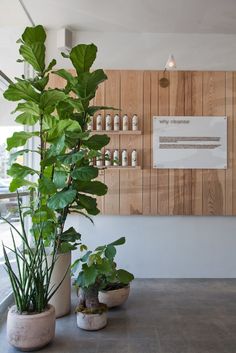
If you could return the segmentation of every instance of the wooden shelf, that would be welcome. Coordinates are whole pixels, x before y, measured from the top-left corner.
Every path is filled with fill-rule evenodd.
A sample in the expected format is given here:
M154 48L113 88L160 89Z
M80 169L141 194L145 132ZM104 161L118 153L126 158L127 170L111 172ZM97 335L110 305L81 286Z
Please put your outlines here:
M126 170L140 170L142 169L141 166L131 167L133 166L122 167L124 166L100 166L100 167L95 165L95 167L99 169L100 170L111 169Z
M131 130L124 130L126 131L121 130L117 131L111 130L112 131L102 130L103 131L92 130L91 132L94 134L99 134L116 135L141 135L142 133L142 131L140 130L133 131Z

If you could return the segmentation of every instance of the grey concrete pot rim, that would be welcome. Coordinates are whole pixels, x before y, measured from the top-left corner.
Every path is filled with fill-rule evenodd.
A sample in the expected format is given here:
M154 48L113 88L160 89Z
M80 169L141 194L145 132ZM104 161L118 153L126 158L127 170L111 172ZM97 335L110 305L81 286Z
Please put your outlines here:
M7 310L10 311L16 316L20 318L26 319L32 319L32 317L39 318L47 316L53 312L55 312L55 309L53 305L49 304L48 304L46 309L43 311L39 313L33 312L35 313L24 313L26 312L20 313L17 310L17 309L16 305L13 305Z

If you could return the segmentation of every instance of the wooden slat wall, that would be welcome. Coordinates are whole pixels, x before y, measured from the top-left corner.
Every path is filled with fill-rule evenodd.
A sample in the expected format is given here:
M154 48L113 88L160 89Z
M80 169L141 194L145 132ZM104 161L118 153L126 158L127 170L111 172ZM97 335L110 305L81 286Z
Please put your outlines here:
M139 117L139 123L143 132L141 136L117 135L113 136L107 148L111 150L117 149L121 150L125 148L130 152L135 147L138 152L138 161L142 166L142 170L118 170L110 169L100 172L99 179L108 185L109 191L107 195L99 199L99 206L103 214L122 215L142 214L147 215L236 215L236 72L183 72L177 71L164 74L170 79L170 85L167 89L159 87L159 80L163 75L162 71L107 70L108 80L100 88L94 100L95 105L105 104L122 109L120 115L127 113L131 117L135 112ZM178 115L203 116L228 115L228 170L160 170L152 168L152 119L153 115ZM49 87L63 87L63 79L52 76ZM109 112L114 115L113 111Z

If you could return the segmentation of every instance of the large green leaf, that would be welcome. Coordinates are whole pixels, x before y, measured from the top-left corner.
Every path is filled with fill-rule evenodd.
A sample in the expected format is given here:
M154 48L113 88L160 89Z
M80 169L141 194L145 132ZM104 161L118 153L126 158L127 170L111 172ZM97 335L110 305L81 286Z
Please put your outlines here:
M57 190L55 185L52 180L44 176L42 176L41 180L40 178L38 183L39 185L39 191L44 194L49 195L55 193Z
M48 66L44 72L45 73L46 73L52 70L52 69L56 64L57 63L55 59L52 59L50 63L49 62Z
M52 141L61 136L62 133L75 132L81 132L81 128L80 124L76 121L74 120L68 119L66 120L61 120L57 123L56 127L48 132L47 141Z
M70 227L70 228L63 232L60 237L60 241L67 242L75 242L81 239L81 234L76 231L73 227Z
M64 188L66 186L66 182L68 177L68 175L66 171L55 170L54 172L53 181L57 188L60 189Z
M30 81L32 86L36 88L37 90L42 91L43 91L48 83L49 79L49 75L46 76L42 78L37 76L35 78L31 79L28 80Z
M12 136L9 138L7 138L7 149L9 152L12 148L21 146L25 145L28 139L34 136L36 136L39 134L36 132L28 132L23 131L19 132L14 132Z
M50 245L50 238L51 240L54 236L56 231L56 225L55 221L50 221L44 220L46 221L41 221L38 223L34 222L32 227L31 230L36 238L38 238L42 235L45 240L45 243L49 245L48 246Z
M35 223L40 224L41 222L50 221L54 221L55 219L54 211L53 211L50 209L45 205L44 205L35 211L32 217L32 221Z
M26 113L31 115L36 116L40 115L40 110L38 106L39 105L34 102L30 101L22 103L19 103L17 106L14 112L20 111L21 112Z
M39 172L31 168L17 163L13 163L8 171L8 175L12 176L14 178L23 178L27 176L28 175L39 174Z
M112 270L110 261L104 258L101 263L97 265L97 269L100 275L101 274L108 275Z
M62 209L73 202L76 196L76 191L74 190L67 190L65 191L63 190L50 197L47 203L48 207L55 210Z
M90 149L96 150L100 150L109 143L110 139L111 138L106 135L105 134L103 135L92 135L88 140L84 140L83 143L86 146Z
M106 75L102 69L98 69L91 73L89 72L85 72L81 74L80 74L78 83L76 87L76 92L81 99L89 99L89 100L95 97L95 95L98 85L107 79Z
M3 94L6 99L10 101L17 101L22 99L32 101L38 103L40 98L40 96L27 81L21 80L18 81L18 82L10 84L7 90Z
M106 194L108 189L106 185L104 183L97 181L89 181L85 182L81 181L82 182L79 182L77 187L79 191L100 196L104 195Z
M31 152L34 150L26 149L22 149L24 150L19 150L15 152L10 154L10 164L18 158L18 156L25 155L23 154Z
M46 154L46 158L49 158L53 156L57 156L64 150L65 144L65 135L63 134L60 136L55 140L53 142L49 148L48 149Z
M97 205L97 201L96 199L91 197L87 195L82 194L78 194L79 200L79 202L83 205L85 209L89 210L92 209L96 209Z
M79 44L72 49L70 53L70 58L72 62L72 63L76 70L78 75L81 73L88 72L90 69L93 63L96 58L97 51L97 47L93 44L88 45L84 44Z
M75 99L72 98L68 99L68 102L73 108L74 109L78 112L82 113L84 112L84 108L82 103L80 99Z
M42 73L44 71L45 67L45 54L46 48L43 42L36 42L34 43L26 44L22 44L20 47L19 51L22 56L26 62L27 62L33 67L35 71Z
M91 166L81 166L83 167L76 168L71 174L72 178L77 180L88 181L94 179L98 176L98 168Z
M27 125L30 126L35 125L38 120L39 120L39 116L31 115L27 113L23 113L18 116L17 117L15 120L18 124L19 123L23 125Z
M47 130L54 129L57 125L59 120L57 116L51 114L45 113L43 116L43 130Z
M122 269L118 269L120 270L117 270L117 277L120 283L125 284L127 284L131 282L134 278L133 274L132 274L125 270Z
M59 69L61 70L54 71L53 73L63 78L69 82L69 83L74 84L76 83L76 80L69 71L64 69Z
M15 191L23 186L34 187L36 187L36 184L27 180L25 180L21 178L14 178L11 182L9 188L10 192L15 192Z
M125 237L122 237L113 242L108 245L110 245L117 246L125 244L126 240Z
M85 151L82 150L77 152L71 153L73 152L64 155L58 156L57 159L62 163L68 165L74 164L79 161L83 159L85 155Z
M34 125L39 119L40 114L40 110L38 106L35 102L29 101L23 103L19 103L17 107L14 112L18 111L23 112L23 113L16 118L15 121L24 125Z
M36 25L38 26L31 27L27 27L22 35L22 37L23 41L28 44L32 44L36 42L44 43L46 39L46 33L42 25Z
M98 274L95 265L90 266L90 268L87 264L83 264L83 268L84 280L84 286L87 287L88 287L94 284L96 280Z
M73 115L74 108L67 100L63 100L58 103L57 107L56 107L59 118L63 120L64 119L70 119Z
M43 93L40 99L40 108L44 110L46 110L50 109L50 111L53 111L58 103L61 101L63 101L66 97L65 93L60 91L56 89L52 89L54 90L49 90Z
M107 245L105 252L105 256L110 260L113 260L116 254L116 249L114 245L109 245L111 244Z

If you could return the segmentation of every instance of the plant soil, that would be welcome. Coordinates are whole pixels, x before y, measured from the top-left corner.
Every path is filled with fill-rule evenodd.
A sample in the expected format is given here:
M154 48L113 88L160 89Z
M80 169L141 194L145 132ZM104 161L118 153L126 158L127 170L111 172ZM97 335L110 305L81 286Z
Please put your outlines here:
M107 285L103 290L104 291L109 291L116 290L124 288L128 286L127 284L117 283L111 283Z
M99 306L95 308L96 307L91 308L87 308L82 305L79 305L76 309L76 310L74 311L79 312L86 314L101 314L107 311L108 309L106 305L104 304L99 303Z

